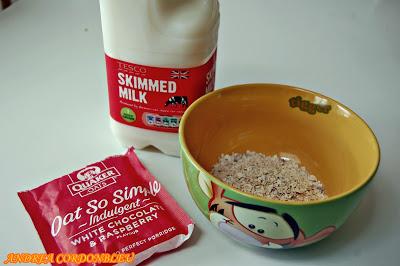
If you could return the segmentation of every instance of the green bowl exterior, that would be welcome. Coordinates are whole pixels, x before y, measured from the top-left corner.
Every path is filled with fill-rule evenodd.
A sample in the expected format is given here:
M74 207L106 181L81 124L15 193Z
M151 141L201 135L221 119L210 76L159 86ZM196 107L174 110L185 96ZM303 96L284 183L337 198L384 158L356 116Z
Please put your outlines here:
M255 197L241 193L231 189L224 189L224 198L237 202L259 206L267 207L276 210L276 214L288 214L296 221L299 228L304 239L308 239L311 241L290 241L282 246L285 248L290 248L304 246L318 241L326 237L339 228L347 219L357 206L367 186L366 185L352 193L340 198L329 201L325 201L320 203L300 205L302 204L285 204L285 202L268 202ZM210 210L209 206L211 199L210 195L206 195L199 183L199 175L203 170L199 169L191 161L187 154L182 149L181 154L185 179L190 193L197 206L207 219L210 219ZM202 172L203 176L207 177L208 173ZM242 231L249 233L246 227ZM262 247L269 247L267 244Z

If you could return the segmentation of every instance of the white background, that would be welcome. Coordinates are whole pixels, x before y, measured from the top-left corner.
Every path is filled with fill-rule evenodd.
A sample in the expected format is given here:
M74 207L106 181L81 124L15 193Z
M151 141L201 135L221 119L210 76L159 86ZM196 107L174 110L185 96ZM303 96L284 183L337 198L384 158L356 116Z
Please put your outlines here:
M217 88L239 83L258 82L286 83L312 89L337 99L361 115L370 125L379 139L382 152L381 164L375 180L359 207L343 227L328 239L312 246L294 250L276 251L245 247L233 242L217 232L197 210L186 188L179 159L162 155L154 151L138 151L139 156L197 223L193 236L179 251L161 256L144 264L165 265L399 265L400 255L400 206L400 158L398 137L400 133L400 1L391 0L327 1L256 1L222 0L221 5L221 22L218 53ZM0 14L0 240L0 260L9 252L45 252L32 224L17 196L17 191L34 187L90 163L123 151L114 140L108 127L106 81L98 2L94 0L79 1L21 0Z

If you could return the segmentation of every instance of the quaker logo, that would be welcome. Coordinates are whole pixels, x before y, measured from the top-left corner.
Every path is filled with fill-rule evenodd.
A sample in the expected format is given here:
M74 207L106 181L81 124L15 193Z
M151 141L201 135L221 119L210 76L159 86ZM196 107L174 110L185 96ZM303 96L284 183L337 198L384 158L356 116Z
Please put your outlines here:
M77 178L82 181L90 179L94 177L100 173L101 171L100 167L94 166L90 166L80 170L77 174Z
M116 168L114 167L107 168L104 163L100 162L86 167L86 168L80 170L69 175L72 183L68 184L67 186L71 194L74 196L78 194L82 197L89 195L98 191L112 184L116 183L116 177L120 176L120 174Z

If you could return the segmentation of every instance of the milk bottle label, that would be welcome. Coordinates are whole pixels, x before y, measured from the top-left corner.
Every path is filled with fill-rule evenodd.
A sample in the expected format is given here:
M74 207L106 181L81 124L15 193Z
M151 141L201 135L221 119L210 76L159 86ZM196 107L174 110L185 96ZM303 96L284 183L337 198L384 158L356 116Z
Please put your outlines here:
M131 126L166 132L178 132L180 119L187 107L197 99L203 95L213 90L215 81L215 73L216 51L204 65L191 68L167 68L146 66L119 60L106 55L106 62L108 86L110 113L112 118L121 123Z

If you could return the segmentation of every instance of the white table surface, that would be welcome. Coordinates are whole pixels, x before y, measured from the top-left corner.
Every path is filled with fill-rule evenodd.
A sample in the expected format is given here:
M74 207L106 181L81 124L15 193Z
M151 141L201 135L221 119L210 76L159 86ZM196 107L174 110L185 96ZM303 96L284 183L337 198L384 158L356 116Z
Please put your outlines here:
M364 118L374 130L380 142L382 153L381 164L375 180L363 201L344 226L328 239L315 245L295 250L277 251L245 247L234 242L217 232L196 208L186 188L179 159L163 155L154 151L138 151L139 156L197 223L193 236L180 250L151 260L147 265L399 265L400 255L400 195L400 155L399 151L400 117L400 1L391 0L327 1L256 1L222 0L217 75L217 87L240 83L257 82L288 83L318 91L337 99L350 107ZM17 191L34 187L90 163L121 152L121 148L113 138L108 125L108 109L105 72L98 2L94 0L79 1L21 0L0 14L0 122L0 258L2 262L8 252L45 252L31 221L17 197Z

